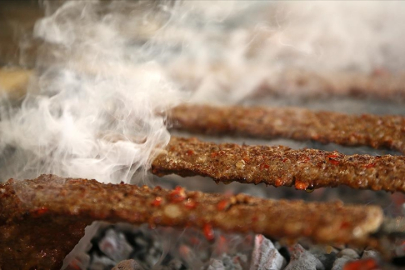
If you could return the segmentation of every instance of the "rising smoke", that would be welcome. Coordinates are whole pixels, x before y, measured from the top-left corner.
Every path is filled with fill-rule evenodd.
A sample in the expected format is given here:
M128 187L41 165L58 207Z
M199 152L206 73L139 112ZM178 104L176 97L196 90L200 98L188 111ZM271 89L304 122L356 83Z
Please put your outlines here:
M137 45L145 25L149 24L149 12L158 7L140 3L118 1L109 3L103 2L73 1L65 3L58 9L36 23L33 36L44 41L37 62L38 78L30 84L26 97L18 108L4 107L0 124L1 136L0 146L3 153L1 179L13 178L32 178L42 173L52 173L66 177L94 178L102 182L130 182L135 172L145 172L151 159L157 154L158 149L164 147L168 142L170 137L165 125L165 111L179 102L180 93L166 76L158 62L159 55L153 58L147 56L154 47L154 36L150 37L146 44ZM154 23L156 28L160 29L169 18L162 15Z
M253 2L241 1L221 1L208 4L203 1L185 1L184 8L191 14L187 18L194 23L182 24L181 32L187 35L187 46L184 50L183 55L171 63L169 71L173 77L187 88L196 90L191 100L198 102L212 102L230 104L240 102L263 84L273 85L279 89L289 88L277 79L289 71L324 73L335 72L368 74L377 69L394 73L403 71L405 64L405 58L402 51L405 29L405 2L364 1L257 1ZM194 31L190 31L190 25L194 27Z

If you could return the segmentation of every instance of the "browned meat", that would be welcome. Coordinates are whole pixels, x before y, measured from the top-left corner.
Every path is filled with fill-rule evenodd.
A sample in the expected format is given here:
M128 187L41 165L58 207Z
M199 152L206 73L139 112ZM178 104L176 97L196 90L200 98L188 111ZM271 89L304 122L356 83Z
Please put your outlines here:
M398 116L356 115L349 115L340 113L323 111L313 111L301 108L269 108L232 106L228 107L216 107L205 105L181 105L171 111L171 119L175 128L192 132L219 135L225 134L264 138L272 138L281 137L299 140L313 140L325 143L333 143L350 146L363 145L378 148L385 147L397 150L405 154L405 117Z
M346 185L354 188L405 192L405 156L396 156L344 155L340 153L311 149L294 150L284 146L251 146L226 143L220 144L202 142L194 138L188 139L172 137L166 152L159 155L152 163L152 173L159 175L164 175L173 173L183 176L201 175L211 177L216 181L227 182L237 181L244 183L263 183L276 186L294 186L298 189L309 189L323 187L332 187L340 185Z
M112 222L126 222L135 224L148 223L153 227L157 225L181 227L195 227L203 229L207 238L212 240L215 236L211 228L217 228L225 231L242 232L251 231L277 238L295 239L305 237L319 243L346 243L361 244L374 242L370 235L380 227L383 217L382 209L376 206L345 206L341 203L306 203L302 201L277 201L251 197L246 195L227 196L219 194L207 194L195 191L188 192L179 187L173 190L165 190L158 187L153 189L124 184L103 184L94 180L74 179L64 179L49 175L43 175L33 180L16 181L12 179L0 186L0 248L0 266L3 270L14 269L58 269L61 265L61 260L71 246L71 241L78 241L75 232L80 231L93 220L102 220ZM80 230L69 230L76 226ZM71 236L75 236L66 243Z
M261 98L272 95L288 97L301 97L315 99L322 97L340 96L353 97L371 97L376 99L389 100L404 100L405 96L405 75L403 72L393 73L388 70L380 69L374 69L370 75L362 72L332 71L311 71L303 69L292 69L285 69L276 73L272 72L270 76L264 80L257 90L253 98Z
M33 269L42 270L57 270L61 269L63 260L67 254L71 251L83 236L85 227L91 224L92 219L81 219L77 217L68 216L64 216L60 214L48 215L45 217L34 218L29 215L36 215L26 212L26 218L16 220L0 225L0 269L5 270L29 270ZM43 210L40 208L36 210L32 210L32 213L36 211L40 213ZM1 207L8 207L1 202L0 203ZM0 219L0 223L5 222Z

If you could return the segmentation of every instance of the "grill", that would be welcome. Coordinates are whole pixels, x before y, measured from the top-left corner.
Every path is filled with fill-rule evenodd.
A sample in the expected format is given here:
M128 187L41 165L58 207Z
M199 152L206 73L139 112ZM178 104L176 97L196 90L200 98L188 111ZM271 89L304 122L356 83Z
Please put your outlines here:
M35 23L34 34L19 35L19 53L11 53L9 44L0 46L0 88L3 93L0 124L1 167L0 204L0 269L176 269L395 269L404 265L404 187L403 183L404 159L403 75L397 45L391 37L402 29L385 30L401 17L396 13L385 20L375 19L391 10L369 3L368 9L373 23L364 23L363 6L349 5L354 14L352 23L370 39L363 55L355 55L330 24L325 24L325 31L309 31L324 19L324 12L314 12L313 8L300 11L300 5L262 3L233 5L217 3L209 8L199 3L116 1L93 3L69 1L60 3L44 2L46 17ZM3 9L18 14L24 11L32 15L16 21L30 20L28 32L41 12L36 2L29 2L28 10L18 4L4 4ZM348 8L337 4L332 14L326 4L312 4L328 14L328 21ZM307 29L310 39L298 44L294 38L303 38L301 29ZM351 33L352 29L339 19L344 33ZM355 40L356 46L364 46L362 38ZM304 59L312 54L324 60ZM296 16L297 22L286 17L290 13ZM340 62L331 56L340 52ZM302 26L299 22L308 21L310 26ZM313 45L320 43L325 52ZM364 57L374 54L375 61ZM254 23L245 18L257 18ZM269 45L274 51L265 50Z

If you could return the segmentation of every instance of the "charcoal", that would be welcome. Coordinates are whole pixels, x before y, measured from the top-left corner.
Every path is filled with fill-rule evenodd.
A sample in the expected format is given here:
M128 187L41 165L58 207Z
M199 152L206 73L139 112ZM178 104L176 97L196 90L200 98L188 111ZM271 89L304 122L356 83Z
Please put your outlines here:
M380 254L376 251L372 250L364 250L364 251L361 257L362 259L371 258L378 260L382 259L381 258Z
M162 253L161 250L158 249L152 246L148 251L148 252L145 257L145 262L149 265L153 265L157 264L159 260Z
M372 250L364 250L362 255L361 258L363 260L370 259L368 260L373 260L378 264L382 264L383 262L383 260L380 253L376 251Z
M118 233L114 230L113 229L109 229L106 233L104 237L100 242L99 245L100 250L106 255L114 261L119 262L128 258L133 249L126 240L124 235L122 233Z
M323 270L325 269L322 263L311 253L303 248L300 244L296 244L296 245L289 247L288 249L290 253L290 261L285 270Z
M161 266L157 269L160 270L185 270L186 268L184 267L182 262L178 259L173 259L167 263L167 266Z
M97 236L100 231L102 231L102 227L107 226L107 225L101 222L93 222L90 226L85 227L85 234L76 245L72 251L66 256L63 262L62 269L68 270L87 269L90 263L91 259L90 254L92 251L94 242L92 242L92 239ZM96 244L96 245L98 249L98 245Z
M127 234L127 238L131 241L129 241L133 247L133 251L129 257L134 259L140 262L144 268L148 269L158 263L161 256L163 252L162 251L161 241L154 239L154 237L146 231L141 229L139 229Z
M255 244L254 249L252 253L252 257L251 261L250 270L257 270L265 268L271 270L278 270L283 268L287 264L284 258L278 251L270 240L266 238L262 235L255 235Z
M396 266L401 267L405 267L405 256L400 256L402 257L396 257L392 258L391 263Z
M338 255L339 256L340 254L340 257L347 257L355 259L359 258L359 255L354 249L348 248L341 250Z
M207 269L210 270L241 270L245 269L244 264L245 264L247 259L246 256L244 256L240 254L234 255L236 256L231 256L227 254L223 254L221 258L219 259L211 259L209 265Z
M225 267L222 261L217 259L212 259L210 262L210 263L207 269L210 270L225 270Z
M243 256L237 255L232 257L226 254L223 254L222 258L222 262L224 266L224 270L240 270L244 269L242 265L241 264L246 261L246 258Z
M330 246L324 247L316 246L312 246L309 248L309 252L310 252L324 265L325 269L331 269L333 266L333 264L336 259L338 251L332 247Z
M347 248L342 250L338 253L338 260L337 258L333 265L332 270L342 270L344 267L346 263L356 260L359 258L359 255L355 250Z
M144 268L136 261L132 259L130 260L126 260L119 263L111 270L144 270Z
M287 247L283 246L280 246L282 247L278 248L279 253L286 259L287 264L289 264L289 263L291 259L291 257Z
M115 265L116 263L112 260L109 258L105 256L100 256L96 254L95 253L92 257L92 261L90 265L89 270L108 270L112 269Z

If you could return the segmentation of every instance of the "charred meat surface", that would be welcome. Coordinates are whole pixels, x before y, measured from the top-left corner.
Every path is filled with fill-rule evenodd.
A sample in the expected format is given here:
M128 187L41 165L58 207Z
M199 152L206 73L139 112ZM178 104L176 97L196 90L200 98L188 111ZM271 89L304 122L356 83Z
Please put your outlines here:
M29 270L33 269L42 270L57 270L61 269L64 258L75 246L84 235L86 226L91 224L92 220L83 218L83 219L75 217L56 214L45 215L44 217L33 217L39 215L41 211L46 211L45 208L39 208L25 213L26 217L21 219L15 220L13 222L0 225L0 269L5 270ZM1 208L5 205L0 201ZM0 220L1 224L5 220Z
M125 222L135 224L149 223L153 227L157 225L166 226L201 228L209 239L215 237L212 228L233 232L244 232L251 231L277 238L297 239L305 237L319 243L335 243L372 244L374 240L369 236L379 228L383 220L382 209L376 206L345 206L341 203L308 203L301 201L269 200L243 195L228 196L220 194L208 194L196 191L186 191L180 187L170 190L165 190L159 187L151 188L145 186L141 187L125 184L103 184L93 180L61 178L51 175L42 175L36 179L19 181L11 179L0 187L0 250L6 251L0 253L0 269L58 269L62 262L58 261L69 251L63 240L77 233L69 228L77 226L79 231L83 232L84 225L88 224L93 220L102 220L112 222ZM26 229L24 236L31 239L15 240L16 233ZM31 230L38 227L48 228L47 232L43 229L37 233ZM52 244L48 247L44 246L48 241ZM38 238L41 242L37 243Z
M183 176L201 175L210 177L216 181L228 183L234 181L257 184L262 183L275 186L294 186L298 189L310 189L324 187L332 187L344 185L354 188L405 192L405 156L396 156L344 155L338 152L330 152L313 149L294 150L283 146L252 146L227 143L219 144L200 141L194 137L189 139L172 137L166 152L160 154L152 163L152 172L160 176L174 173Z
M303 108L296 108L292 107L278 108L244 107L240 106L218 107L203 105L182 105L173 109L170 116L175 129L198 133L214 135L237 135L261 138L276 138L280 137L298 140L312 140L324 143L334 143L349 146L370 146L374 148L388 148L405 153L405 117L388 115L382 116L368 114L358 115L351 115L326 111L313 111Z

